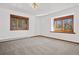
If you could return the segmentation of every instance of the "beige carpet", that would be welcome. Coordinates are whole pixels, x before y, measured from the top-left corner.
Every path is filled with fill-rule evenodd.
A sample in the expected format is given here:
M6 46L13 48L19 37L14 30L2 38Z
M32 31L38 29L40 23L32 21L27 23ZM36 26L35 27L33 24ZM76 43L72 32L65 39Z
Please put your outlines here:
M72 43L59 40L51 39L43 37L34 37L32 38L24 39L12 41L0 43L0 54L3 55L65 55L63 54L67 55L71 55L74 54L75 55L79 54L79 44Z

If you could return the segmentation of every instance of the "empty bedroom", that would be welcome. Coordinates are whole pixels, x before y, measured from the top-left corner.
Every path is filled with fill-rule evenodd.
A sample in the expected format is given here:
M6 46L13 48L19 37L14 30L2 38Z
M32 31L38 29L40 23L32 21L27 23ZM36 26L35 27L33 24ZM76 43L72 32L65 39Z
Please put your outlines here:
M79 3L0 3L0 55L79 55Z

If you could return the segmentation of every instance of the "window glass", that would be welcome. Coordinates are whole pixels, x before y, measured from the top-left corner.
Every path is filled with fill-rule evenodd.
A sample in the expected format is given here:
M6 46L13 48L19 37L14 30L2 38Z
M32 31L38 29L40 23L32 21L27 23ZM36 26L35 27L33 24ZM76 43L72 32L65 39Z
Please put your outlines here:
M72 33L74 33L73 30L74 30L73 27L73 15L69 15L71 16L66 16L58 18L55 18L54 21L54 31L57 32Z
M28 24L29 20L29 18L21 17L22 16L11 15L11 20L10 25L11 23L10 28L12 30L28 30L29 26L29 22Z
M56 30L62 30L62 20L57 20L56 23Z
M64 30L68 30L72 31L72 19L64 19Z

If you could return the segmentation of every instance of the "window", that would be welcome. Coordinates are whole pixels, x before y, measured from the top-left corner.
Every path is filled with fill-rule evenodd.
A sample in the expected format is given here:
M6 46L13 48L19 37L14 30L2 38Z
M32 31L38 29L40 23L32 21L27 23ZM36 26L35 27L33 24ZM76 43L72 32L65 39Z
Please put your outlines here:
M74 33L74 29L73 26L74 28L73 23L74 23L73 20L73 15L68 15L70 16L66 16L58 18L54 18L54 32L59 32L70 33Z
M10 30L28 30L29 28L29 18L27 17L18 16L14 15L10 15Z

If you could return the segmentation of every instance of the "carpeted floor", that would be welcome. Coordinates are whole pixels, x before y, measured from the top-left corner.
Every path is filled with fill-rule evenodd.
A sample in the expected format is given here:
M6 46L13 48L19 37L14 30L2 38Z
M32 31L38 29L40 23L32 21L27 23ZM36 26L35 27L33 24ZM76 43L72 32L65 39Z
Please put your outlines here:
M52 39L43 37L32 37L34 38L30 38L18 40L5 42L2 43L1 41L0 46L0 54L3 55L78 55L79 53L79 44L72 43L59 40Z

